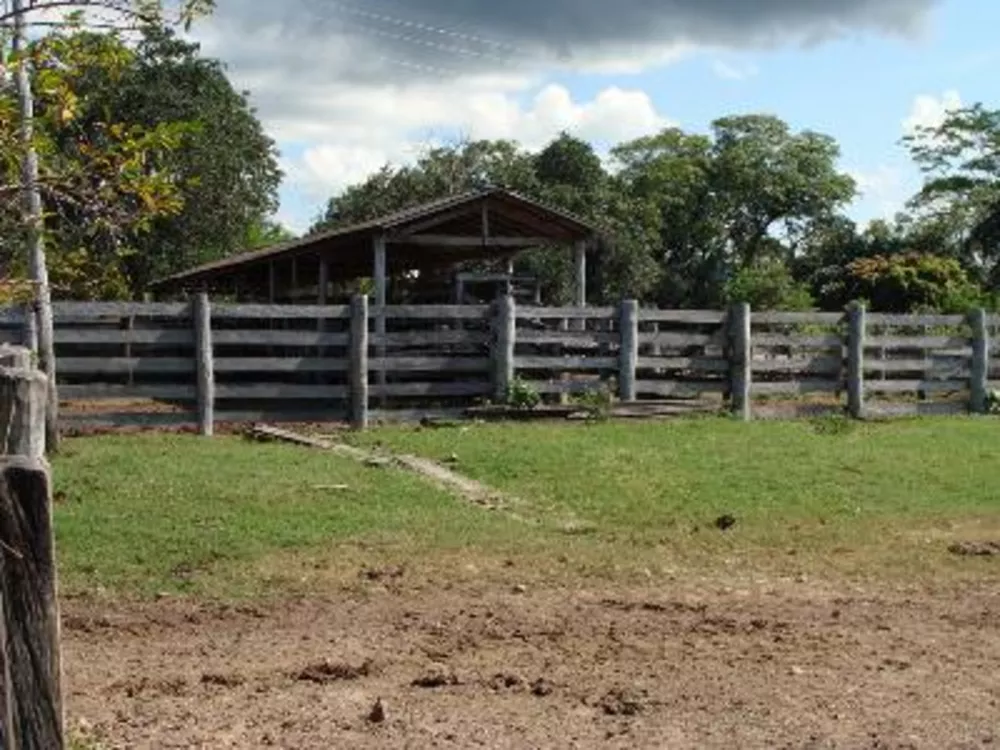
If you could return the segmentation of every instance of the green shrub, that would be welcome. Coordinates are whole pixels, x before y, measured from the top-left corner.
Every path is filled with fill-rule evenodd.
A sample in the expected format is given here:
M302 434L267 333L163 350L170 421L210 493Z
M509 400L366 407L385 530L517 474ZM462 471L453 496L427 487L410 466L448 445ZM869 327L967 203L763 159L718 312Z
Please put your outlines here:
M511 383L507 386L505 397L505 402L507 406L520 409L531 409L537 407L541 402L541 397L537 390L531 384L524 381L519 378L514 378Z

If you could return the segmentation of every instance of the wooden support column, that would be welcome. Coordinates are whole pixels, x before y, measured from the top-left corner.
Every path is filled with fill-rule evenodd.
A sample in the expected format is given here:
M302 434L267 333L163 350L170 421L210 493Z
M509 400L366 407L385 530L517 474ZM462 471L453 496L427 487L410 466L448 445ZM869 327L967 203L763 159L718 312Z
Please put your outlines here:
M587 241L578 241L575 245L575 297L574 302L577 307L585 307L587 303L586 294L587 272L586 261Z
M502 295L495 302L493 322L494 335L493 340L494 398L501 403L506 400L509 387L513 382L515 377L516 312L513 297L509 295Z
M377 378L377 383L379 390L379 397L378 401L380 408L385 408L387 404L387 399L384 392L387 381L387 370L385 363L387 349L385 344L386 328L386 318L385 309L387 298L387 264L386 243L384 235L379 234L375 237L373 245L373 263L375 318L376 358L379 363Z
M731 307L729 324L731 345L730 350L731 409L733 414L744 421L749 421L752 416L751 394L752 376L751 310L749 304L739 303Z
M192 305L192 315L194 323L197 379L197 404L199 431L203 436L213 436L214 425L215 388L210 304L207 292L200 292L194 297Z
M971 312L969 323L972 331L972 353L970 379L970 411L977 414L986 414L989 410L989 369L990 345L987 312L981 308Z
M352 427L356 429L365 429L368 425L369 376L368 351L369 347L368 314L368 295L357 295L352 298L351 307L350 372L350 419Z
M272 305L276 303L277 293L277 283L275 265L273 260L268 263L268 302Z
M851 417L862 419L865 413L864 374L864 360L866 329L866 311L863 304L854 301L848 308L847 317L848 327L847 350L847 386L848 412Z
M59 615L52 515L52 492L49 465L44 459L46 407L48 395L48 378L32 366L0 370L0 433L5 437L0 462L0 646L0 721L2 725L0 744L5 749L51 748L57 750L65 748ZM31 356L25 349L23 357L15 352L3 356L6 363L22 365L30 362Z
M627 300L622 303L620 314L619 384L619 398L625 402L635 401L637 396L636 385L636 374L638 358L638 302L634 300Z
M297 257L292 257L290 263L291 267L290 274L290 301L294 304L298 299L299 285Z

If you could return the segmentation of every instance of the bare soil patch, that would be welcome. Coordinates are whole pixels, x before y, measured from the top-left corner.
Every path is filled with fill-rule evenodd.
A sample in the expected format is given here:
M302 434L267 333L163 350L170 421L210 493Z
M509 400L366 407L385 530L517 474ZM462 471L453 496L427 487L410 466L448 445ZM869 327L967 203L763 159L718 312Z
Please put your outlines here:
M1000 746L1000 595L995 586L899 587L759 580L751 585L664 583L629 589L592 584L516 590L511 581L440 582L411 580L389 587L377 577L354 589L278 603L235 606L172 599L143 603L75 599L64 602L64 656L70 726L85 723L92 734L113 748L666 748L986 748Z

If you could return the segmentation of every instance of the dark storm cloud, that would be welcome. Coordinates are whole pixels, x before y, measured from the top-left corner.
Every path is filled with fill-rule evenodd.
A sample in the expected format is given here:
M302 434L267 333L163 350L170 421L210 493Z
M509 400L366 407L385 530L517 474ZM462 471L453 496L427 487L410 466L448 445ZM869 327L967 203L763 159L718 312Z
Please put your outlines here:
M566 61L587 62L612 51L618 59L632 50L643 53L681 43L735 47L775 46L819 41L854 32L911 34L938 0L218 0L217 24L224 33L228 56L237 64L257 54L276 55L275 64L295 58L301 66L304 53L312 51L319 65L337 48L351 47L351 73L359 78L404 77L408 65L413 75L445 71L496 70L536 63L553 57ZM280 44L262 49L256 32L263 26L278 30Z

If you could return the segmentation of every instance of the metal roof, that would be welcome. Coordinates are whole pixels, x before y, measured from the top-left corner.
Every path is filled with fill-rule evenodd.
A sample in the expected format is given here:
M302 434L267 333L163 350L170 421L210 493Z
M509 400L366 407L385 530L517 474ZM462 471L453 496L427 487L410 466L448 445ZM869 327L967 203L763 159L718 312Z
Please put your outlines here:
M326 255L333 260L340 260L338 250L350 250L346 245L365 236L380 233L390 234L418 221L426 220L467 204L471 206L489 198L491 209L511 208L529 212L551 229L547 231L532 231L533 236L551 236L553 242L564 241L567 236L577 239L585 239L600 233L596 227L564 211L547 206L530 198L501 188L487 187L421 204L363 222L313 234L258 250L243 252L178 273L154 282L153 287L183 286L185 282L214 278L255 265L281 258L314 253Z

